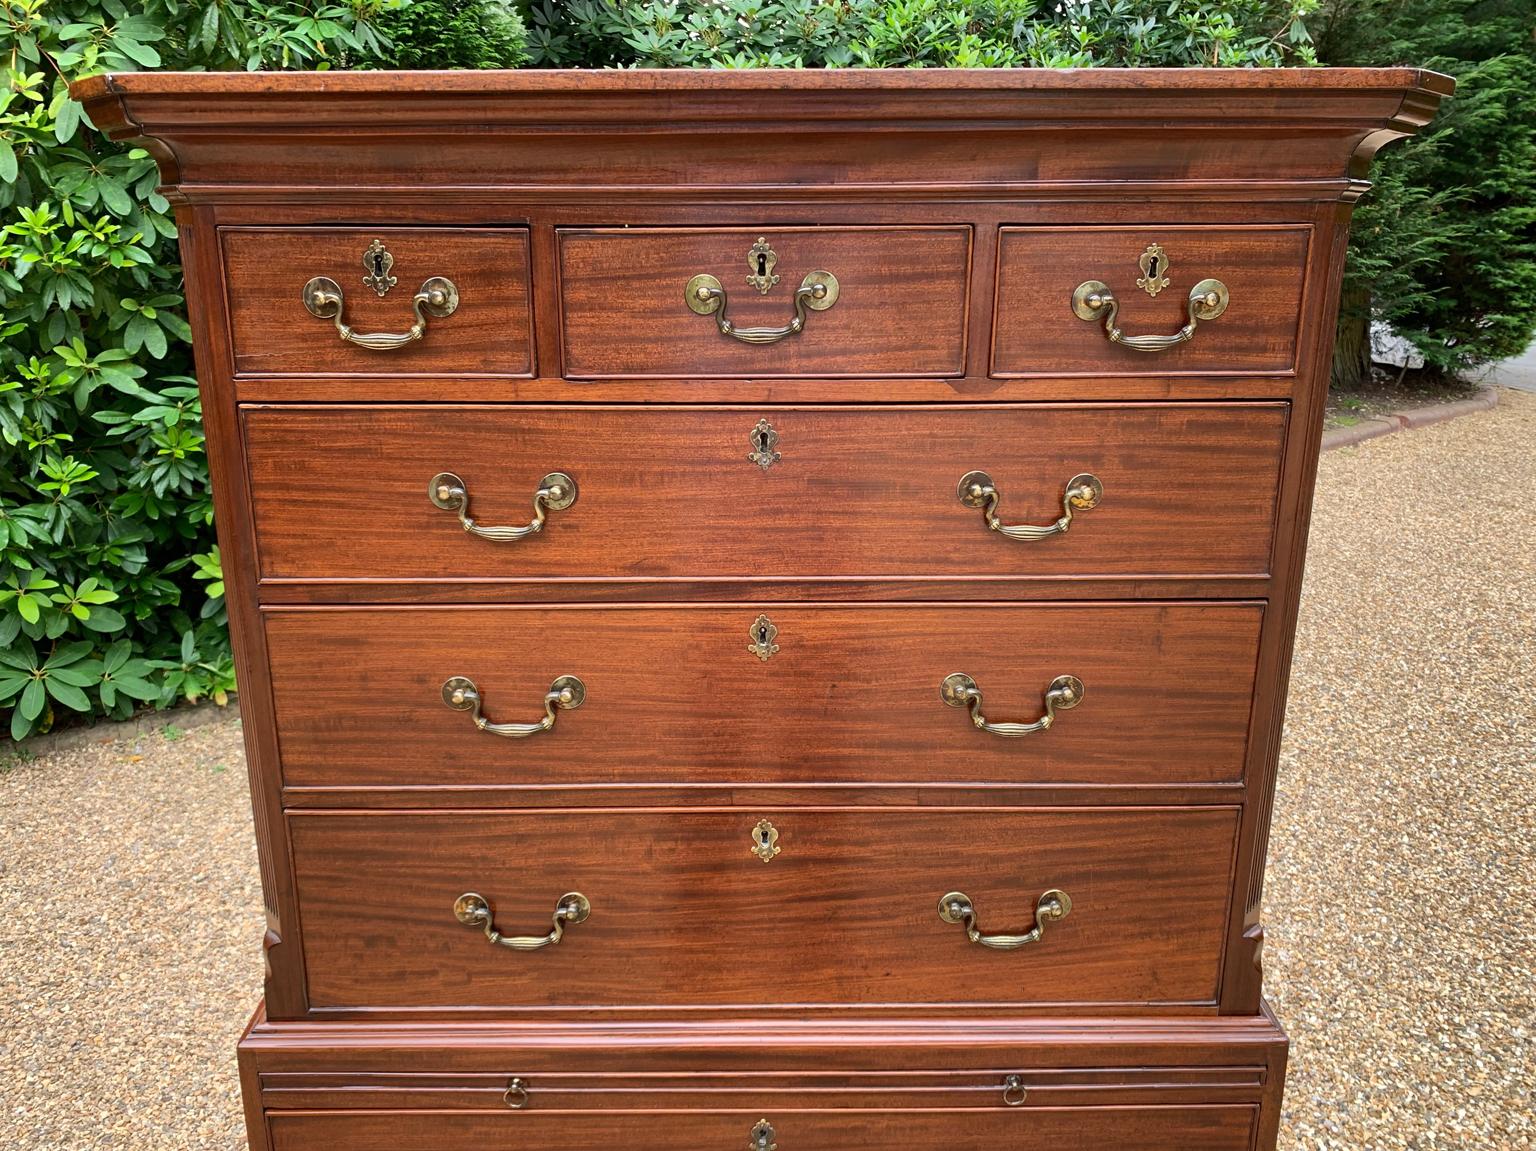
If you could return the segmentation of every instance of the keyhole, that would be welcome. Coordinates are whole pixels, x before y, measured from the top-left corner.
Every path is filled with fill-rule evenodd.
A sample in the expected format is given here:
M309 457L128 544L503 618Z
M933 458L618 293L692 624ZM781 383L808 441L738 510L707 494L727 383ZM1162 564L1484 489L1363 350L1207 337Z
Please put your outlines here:
M760 278L766 276L767 268L766 253L759 253L757 259L757 273Z
M384 271L382 253L373 253L373 271L376 278L382 279Z
M760 626L757 631L758 642L761 644L766 644L768 637L766 626ZM766 839L766 833L763 833L763 838Z
M754 438L756 446L760 452L766 451L768 444L768 439L767 432L759 430L754 432Z
M1149 277L1155 280L1158 275L1158 268L1159 262L1158 257L1154 255L1149 262Z

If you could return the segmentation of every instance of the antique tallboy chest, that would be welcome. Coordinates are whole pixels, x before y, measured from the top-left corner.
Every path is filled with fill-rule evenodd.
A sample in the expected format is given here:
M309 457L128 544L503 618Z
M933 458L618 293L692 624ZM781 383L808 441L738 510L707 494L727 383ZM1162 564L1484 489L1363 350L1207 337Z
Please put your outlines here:
M474 1151L497 1147L840 1151L853 1148L1234 1151L1274 1147L1287 1042L1261 1000L1259 892L1347 220L1373 152L1425 123L1451 82L1423 71L529 73L102 76L77 86L96 124L152 149L177 202L238 665L269 931L266 1000L239 1049L251 1144L266 1151Z

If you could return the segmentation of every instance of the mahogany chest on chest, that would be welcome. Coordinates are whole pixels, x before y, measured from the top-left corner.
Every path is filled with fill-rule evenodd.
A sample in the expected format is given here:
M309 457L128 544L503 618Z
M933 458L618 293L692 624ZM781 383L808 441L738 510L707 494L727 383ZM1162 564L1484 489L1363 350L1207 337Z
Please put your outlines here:
M1276 1139L1287 1041L1260 998L1260 899L1276 759L1348 217L1373 152L1425 123L1451 83L1429 72L1321 71L527 73L108 76L77 86L96 124L153 150L178 211L238 668L268 921L266 1000L239 1048L251 1144L260 1151L721 1148L725 1151L972 1148L1269 1151Z

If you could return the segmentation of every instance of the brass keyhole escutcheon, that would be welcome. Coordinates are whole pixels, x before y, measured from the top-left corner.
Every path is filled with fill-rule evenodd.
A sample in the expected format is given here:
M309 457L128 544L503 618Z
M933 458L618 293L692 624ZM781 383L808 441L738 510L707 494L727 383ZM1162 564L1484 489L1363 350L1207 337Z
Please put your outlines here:
M1143 275L1135 281L1137 287L1141 288L1150 296L1154 297L1171 284L1171 280L1167 274L1169 263L1165 250L1157 243L1149 245L1137 260Z
M750 1133L748 1151L776 1151L777 1145L775 1141L776 1133L771 1123L766 1119L762 1119L755 1124Z
M747 284L762 294L766 294L780 282L780 276L773 272L778 260L778 255L769 244L765 237L759 237L749 250L747 261L751 274L746 279Z
M760 661L766 662L781 649L774 641L780 631L767 615L759 615L749 629L749 637L752 642L747 645L747 650L758 657Z
M771 862L783 850L777 845L781 834L767 818L759 821L753 828L751 853L765 864Z
M365 271L362 281L365 287L371 288L379 297L383 298L398 281L397 277L390 274L395 259L380 239L375 238L364 252L362 261Z
M749 433L749 440L753 449L747 456L748 460L756 464L765 472L782 459L782 454L775 449L779 439L779 433L767 419L760 419Z

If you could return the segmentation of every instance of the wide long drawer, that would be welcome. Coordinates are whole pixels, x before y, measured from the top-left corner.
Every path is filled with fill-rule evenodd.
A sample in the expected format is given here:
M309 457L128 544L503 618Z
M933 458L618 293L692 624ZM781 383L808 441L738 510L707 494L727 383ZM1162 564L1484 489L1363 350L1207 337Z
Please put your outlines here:
M244 411L247 461L262 577L269 580L391 580L968 575L1028 577L1266 575L1269 568L1287 405L1215 404L849 408L494 407L473 405L254 407Z
M1149 1006L1214 1005L1219 988L1239 811L1237 807L1091 809L756 809L423 813L291 812L288 818L311 1008L454 1008L492 1011L760 1007L903 1009L916 1005L964 1005L972 1009L1064 1005L1083 1011L1130 1011Z
M1263 605L1239 604L907 605L646 606L268 609L263 613L285 784L312 787L510 787L564 784L806 784L853 782L1195 784L1240 780L1243 772ZM562 677L575 677L581 697L545 702ZM967 676L979 699L957 690L955 675ZM1047 724L1029 732L1007 725Z
M873 1146L898 1151L994 1151L1001 1146L1024 1151L1128 1151L1250 1151L1257 1111L1252 1105L1161 1108L1088 1107L956 1112L943 1109L795 1111L764 1116L744 1110L701 1110L590 1115L561 1112L442 1114L398 1112L273 1114L269 1118L273 1151L481 1151L487 1148L535 1146L553 1151L670 1151L704 1149L728 1151L866 1151Z

